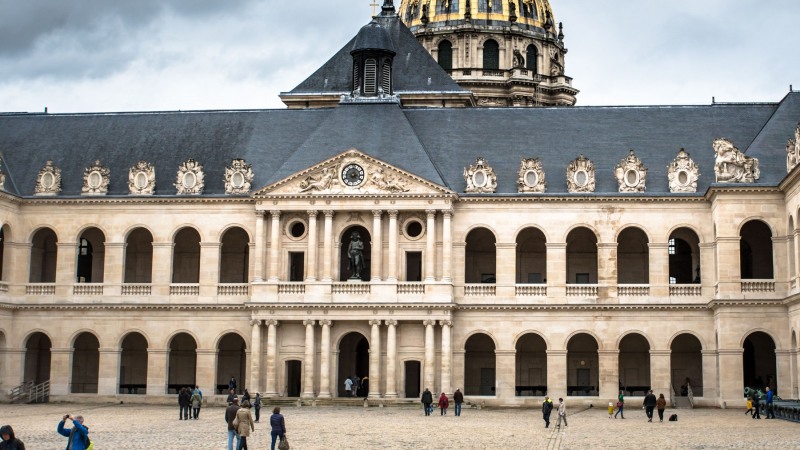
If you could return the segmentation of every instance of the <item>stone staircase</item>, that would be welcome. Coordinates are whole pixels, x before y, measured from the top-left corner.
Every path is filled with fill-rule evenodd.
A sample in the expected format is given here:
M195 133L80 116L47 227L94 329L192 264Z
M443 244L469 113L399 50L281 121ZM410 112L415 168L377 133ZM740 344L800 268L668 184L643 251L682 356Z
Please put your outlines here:
M45 403L49 401L50 387L50 381L49 380L37 385L32 381L26 382L12 389L10 395L10 403Z

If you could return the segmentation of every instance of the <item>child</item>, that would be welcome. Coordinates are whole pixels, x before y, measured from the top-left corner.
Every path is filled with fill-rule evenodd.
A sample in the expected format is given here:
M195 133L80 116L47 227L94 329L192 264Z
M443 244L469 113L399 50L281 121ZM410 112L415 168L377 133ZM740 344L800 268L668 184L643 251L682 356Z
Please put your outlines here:
M747 409L745 412L745 414L751 413L750 414L752 417L753 413L753 407L752 400L748 398L746 403Z
M609 402L608 407L608 412L609 418L612 418L614 411L614 407L612 402Z

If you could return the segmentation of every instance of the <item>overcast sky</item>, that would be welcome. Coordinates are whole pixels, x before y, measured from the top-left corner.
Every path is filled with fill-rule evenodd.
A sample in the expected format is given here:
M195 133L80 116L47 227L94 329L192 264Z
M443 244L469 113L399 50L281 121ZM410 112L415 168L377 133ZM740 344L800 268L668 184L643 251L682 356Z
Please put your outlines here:
M46 107L53 113L160 110L283 108L278 93L291 90L345 44L370 18L372 0L0 0L0 111L40 112ZM557 20L563 22L567 48L566 71L580 91L577 105L709 104L713 95L718 102L777 102L788 92L790 83L800 90L800 11L796 0L550 0Z

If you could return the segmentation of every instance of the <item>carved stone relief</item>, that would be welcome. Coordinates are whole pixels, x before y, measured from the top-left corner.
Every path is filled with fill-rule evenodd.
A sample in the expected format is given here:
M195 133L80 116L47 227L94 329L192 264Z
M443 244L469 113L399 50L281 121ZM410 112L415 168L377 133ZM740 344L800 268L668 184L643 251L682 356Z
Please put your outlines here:
M35 195L48 196L57 195L61 190L61 172L60 168L54 166L52 161L47 161L46 165L40 170L36 180Z
M177 174L175 186L179 195L189 195L202 194L204 187L204 178L203 165L193 159L189 159L180 165Z
M491 166L489 166L484 158L480 156L476 158L476 163L464 169L464 177L467 185L465 191L467 193L494 193L497 186L497 181L495 173Z
M697 182L699 178L699 168L682 147L676 157L668 167L668 176L670 192L684 192L694 193L697 189Z
M308 176L299 184L300 192L326 192L335 187L339 186L337 175L338 171L338 165L333 165L324 168L316 173Z
M786 147L787 157L787 172L791 172L794 167L797 166L800 161L800 123L796 126L795 135L795 140L788 139Z
M83 179L82 195L107 195L108 187L110 180L110 168L101 165L99 160L96 160L94 165L85 169Z
M745 156L730 140L723 138L718 138L713 142L713 146L715 154L715 168L716 182L721 183L752 183L759 179L760 176L759 163L757 158Z
M580 154L579 157L572 161L568 166L566 174L568 189L569 193L583 193L594 192L595 188L595 168L593 162Z
M496 97L479 97L477 100L477 104L480 106L497 106L499 107L508 106L508 101L506 98Z
M544 193L546 190L545 174L541 162L538 158L524 159L521 160L520 168L518 174L518 192L523 193Z
M153 195L155 190L156 181L154 169L154 166L146 161L140 160L137 164L129 169L129 180L128 178L129 193L133 195Z
M618 182L618 192L644 192L646 189L646 178L647 170L640 159L636 157L633 150L629 150L628 156L621 160L620 164L616 165L614 171L615 176Z
M369 180L376 189L392 193L397 193L408 192L407 182L398 175L387 174L384 168L379 166L370 166L369 171L370 175Z
M251 164L247 164L244 159L233 159L230 166L225 168L224 181L226 194L248 194L250 191L252 182L254 175Z

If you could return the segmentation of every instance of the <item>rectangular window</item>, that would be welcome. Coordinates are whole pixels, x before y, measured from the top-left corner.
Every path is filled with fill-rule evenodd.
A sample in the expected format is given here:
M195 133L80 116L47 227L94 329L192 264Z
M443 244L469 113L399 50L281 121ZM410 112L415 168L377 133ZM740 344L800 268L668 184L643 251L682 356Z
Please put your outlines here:
M304 252L289 252L289 281L294 282L299 282L304 280Z
M406 252L406 281L417 282L422 281L422 252Z
M376 61L373 59L368 59L365 64L364 83L364 88L365 94L376 94L377 72Z

